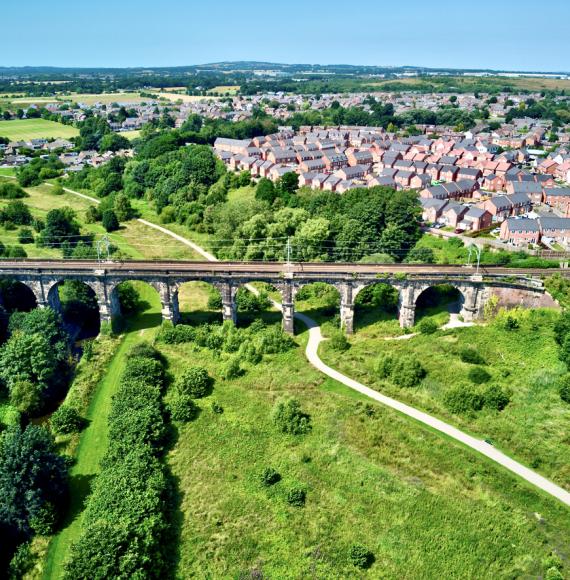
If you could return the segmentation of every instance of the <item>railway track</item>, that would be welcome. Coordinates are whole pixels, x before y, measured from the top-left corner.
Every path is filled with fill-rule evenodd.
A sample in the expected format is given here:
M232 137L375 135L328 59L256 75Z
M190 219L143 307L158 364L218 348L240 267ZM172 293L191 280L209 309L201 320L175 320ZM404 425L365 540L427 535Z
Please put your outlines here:
M203 272L286 274L338 274L345 275L358 274L369 275L382 274L393 275L400 274L423 275L473 275L477 273L481 276L541 277L558 273L570 277L570 269L562 268L540 269L517 269L498 266L480 266L478 271L473 267L451 265L375 264L343 263L290 263L264 262L218 262L196 261L116 261L102 262L90 260L35 260L0 260L0 273L36 270L70 271L83 272L103 271L107 273L118 272L174 273Z

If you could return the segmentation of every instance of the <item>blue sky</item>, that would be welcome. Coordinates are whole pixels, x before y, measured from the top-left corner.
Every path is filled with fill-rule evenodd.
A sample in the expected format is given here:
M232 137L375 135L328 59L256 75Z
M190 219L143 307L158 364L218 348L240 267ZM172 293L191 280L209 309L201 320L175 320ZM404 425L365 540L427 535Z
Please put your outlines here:
M209 0L97 0L93 3L79 0L29 0L23 3L10 0L2 8L2 44L5 48L0 54L0 66L48 65L55 66L172 66L234 60L256 60L291 63L403 65L530 70L570 70L570 1L550 0L539 3L528 0L479 0L469 3L456 0L395 0L288 0L284 2Z

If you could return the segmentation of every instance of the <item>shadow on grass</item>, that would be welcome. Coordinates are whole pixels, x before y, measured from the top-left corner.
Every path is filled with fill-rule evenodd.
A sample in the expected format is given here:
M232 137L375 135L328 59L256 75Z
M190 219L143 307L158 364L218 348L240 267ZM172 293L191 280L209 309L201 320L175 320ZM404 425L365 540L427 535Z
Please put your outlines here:
M143 330L160 326L162 321L162 316L160 312L145 312L126 319L126 330L130 332L131 331Z
M396 310L381 308L383 307L371 306L357 306L355 310L354 329L356 331L378 323L392 321L398 321L398 314Z
M95 474L78 474L76 475L71 475L69 479L69 488L70 498L67 511L64 519L61 528L65 528L69 525L83 512L86 501L91 492L92 484Z

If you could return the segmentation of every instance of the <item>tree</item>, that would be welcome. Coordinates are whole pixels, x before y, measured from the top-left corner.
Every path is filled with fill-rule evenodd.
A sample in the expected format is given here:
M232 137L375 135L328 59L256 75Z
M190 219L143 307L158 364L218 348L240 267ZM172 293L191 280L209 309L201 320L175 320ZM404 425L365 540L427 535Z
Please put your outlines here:
M59 247L65 242L75 245L79 239L80 231L75 212L69 207L51 209L46 216L46 221L45 226L38 238L38 245L46 247Z
M54 439L47 430L38 426L30 425L24 431L17 425L8 429L2 441L0 456L0 528L6 537L2 538L2 544L13 545L14 540L19 542L30 538L33 532L44 526L48 511L57 513L62 507L67 494L67 472L65 459L57 454Z
M31 224L33 220L30 210L21 200L15 200L9 202L0 212L0 222L3 223L9 222L18 226Z
M103 212L102 217L102 224L107 232L112 232L118 230L120 226L119 221L114 211L110 209Z
M130 141L125 137L117 133L107 133L101 138L99 148L99 152L111 151L115 152L124 149L130 149L131 145Z
M298 174L292 171L286 173L278 180L277 185L277 190L282 194L292 194L296 192L299 186L298 178L299 178Z
M259 180L257 187L255 195L256 199L272 204L276 197L276 193L275 188L273 182L265 178Z
M135 213L129 198L123 193L119 193L114 197L113 209L119 222L123 222L129 220L133 218Z

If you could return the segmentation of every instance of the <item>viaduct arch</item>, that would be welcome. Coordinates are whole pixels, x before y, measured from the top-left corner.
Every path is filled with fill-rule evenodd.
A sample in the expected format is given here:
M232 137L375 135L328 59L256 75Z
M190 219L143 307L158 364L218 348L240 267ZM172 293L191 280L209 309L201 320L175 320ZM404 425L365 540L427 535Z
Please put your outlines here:
M398 293L398 314L400 325L404 328L414 326L417 299L426 289L446 283L456 288L463 297L461 314L467 322L481 317L486 303L494 288L513 289L520 293L523 304L534 307L546 293L540 275L548 275L551 271L510 270L492 267L475 276L473 269L457 266L432 266L341 264L308 264L196 262L148 262L102 263L91 261L25 261L0 263L0 277L8 277L23 283L31 289L39 307L59 308L57 285L65 280L78 280L86 284L94 291L98 303L101 322L111 322L120 312L117 288L121 282L137 280L146 282L158 291L162 307L162 318L176 323L180 320L178 292L181 285L187 282L200 281L209 283L220 292L222 299L222 315L224 320L237 321L236 294L239 288L255 281L261 281L273 285L281 296L283 327L289 334L294 332L294 298L301 287L314 282L325 282L337 289L340 295L340 315L343 328L349 334L354 331L355 299L364 288L377 283L390 284ZM557 270L567 276L570 271Z

